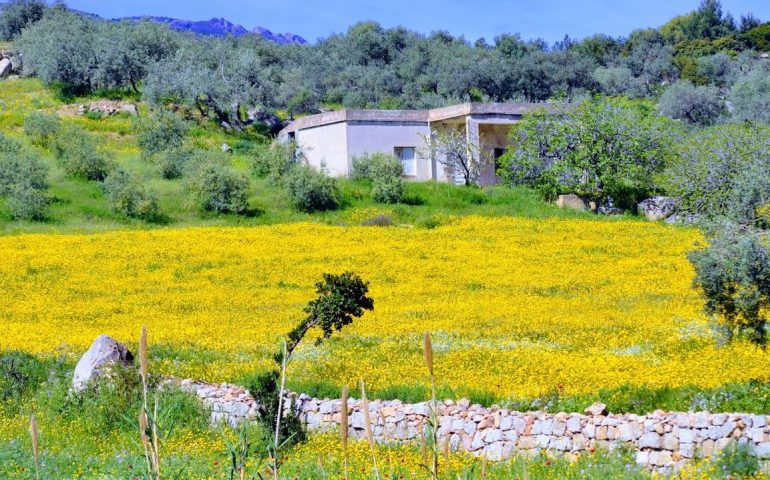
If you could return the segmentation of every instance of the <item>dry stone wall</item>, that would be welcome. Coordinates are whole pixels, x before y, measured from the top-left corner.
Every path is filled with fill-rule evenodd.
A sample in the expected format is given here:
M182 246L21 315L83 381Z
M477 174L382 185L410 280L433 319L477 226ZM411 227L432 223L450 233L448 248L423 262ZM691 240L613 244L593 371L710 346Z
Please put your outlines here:
M657 411L647 415L624 415L608 414L602 404L596 404L588 408L584 414L550 414L539 412L521 413L494 407L486 408L463 399L457 402L449 400L437 404L440 442L448 441L453 451L465 451L475 455L483 455L494 461L503 460L515 454L529 454L545 450L574 456L600 448L613 450L623 445L636 449L636 461L652 470L673 471L695 457L708 458L732 442L750 445L755 455L764 460L770 459L770 417L762 415L711 413L706 412L676 413ZM371 401L369 405L375 438L381 442L405 442L418 440L429 418L431 409L429 403L407 404L395 401ZM241 386L215 385L185 380L181 382L182 388L199 396L212 412L212 422L226 421L233 424L255 417L257 410L257 403ZM311 431L337 430L343 410L340 400L320 400L304 395L290 394L297 412ZM364 438L364 418L361 402L351 398L348 405L350 433L354 438Z

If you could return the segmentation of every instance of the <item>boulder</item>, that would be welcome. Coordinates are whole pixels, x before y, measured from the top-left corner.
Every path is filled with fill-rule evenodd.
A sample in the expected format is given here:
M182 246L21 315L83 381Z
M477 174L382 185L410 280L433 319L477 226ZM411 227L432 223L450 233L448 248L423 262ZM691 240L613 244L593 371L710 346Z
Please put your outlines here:
M0 78L5 77L11 74L12 70L12 63L10 59L6 58L2 58L1 60L0 58Z
M123 104L120 108L120 112L125 113L131 116L138 116L138 110L135 104L126 103L128 104Z
M585 409L585 414L591 416L596 416L605 415L608 413L607 406L601 402L597 402Z
M602 206L597 209L597 214L602 215L610 216L617 215L621 215L623 214L623 210L619 208L612 206Z
M589 211L587 210L596 211L596 204L586 198L573 194L558 195L556 205L562 208L568 208L576 210Z
M231 146L227 143L223 143L221 146L221 151L224 153L233 153L233 150Z
M96 378L104 373L111 366L117 364L128 366L133 365L133 356L127 348L110 337L105 335L100 335L93 343L87 352L81 357L76 366L73 377L72 387L75 392L81 392L91 380Z
M676 202L675 198L659 196L645 200L638 204L639 213L645 216L648 220L655 221L663 220L674 215L676 207Z

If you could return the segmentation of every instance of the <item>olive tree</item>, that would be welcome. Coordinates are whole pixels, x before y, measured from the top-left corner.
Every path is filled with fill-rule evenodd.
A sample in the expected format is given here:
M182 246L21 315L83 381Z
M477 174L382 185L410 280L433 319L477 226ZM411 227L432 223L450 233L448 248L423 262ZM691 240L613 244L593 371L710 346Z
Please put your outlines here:
M715 318L718 329L728 341L739 335L744 335L753 343L764 347L767 341L767 312L770 305L770 251L767 245L767 232L759 232L728 223L719 226L711 236L707 247L690 253L689 258L695 269L696 275L694 284L702 293L705 299L705 311Z
M674 119L681 119L693 124L704 126L713 124L724 110L724 104L716 87L708 86L696 86L686 80L682 80L667 88L661 97L659 103L659 110L665 115Z
M10 0L0 5L0 40L5 41L10 41L20 35L23 29L40 20L48 8L46 2L42 0Z
M731 91L730 98L733 106L735 119L741 121L754 121L766 123L770 123L770 66L766 61L757 65L748 73L739 78L733 86Z
M676 159L667 169L665 176L668 191L680 199L680 210L707 218L725 217L736 223L751 225L763 220L757 210L770 202L770 179L767 174L770 169L770 127L750 124L728 124L709 128L697 133L677 147L678 153Z
M24 30L17 43L24 56L24 70L26 74L36 75L46 83L57 85L64 90L79 93L87 92L96 87L96 78L97 60L96 49L98 44L97 37L98 28L95 22L65 8L53 8L48 10L42 19Z

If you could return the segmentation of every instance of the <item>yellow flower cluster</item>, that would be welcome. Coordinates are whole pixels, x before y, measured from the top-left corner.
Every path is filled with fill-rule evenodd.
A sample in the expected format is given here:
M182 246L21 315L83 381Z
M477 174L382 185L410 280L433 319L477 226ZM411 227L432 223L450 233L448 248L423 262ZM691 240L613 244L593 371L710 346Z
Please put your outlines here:
M314 284L324 272L354 271L370 282L376 309L321 346L307 343L297 351L288 374L296 381L354 384L363 377L373 389L426 384L421 348L422 332L433 332L437 380L460 395L470 391L491 392L500 397L533 397L558 388L565 393L587 393L624 384L659 386L695 385L710 387L733 381L770 378L766 353L739 341L719 349L702 312L702 301L692 287L693 271L685 256L700 239L696 231L634 221L496 219L471 217L434 229L323 226L309 223L251 228L198 228L175 230L115 232L90 235L19 235L0 238L1 349L52 355L62 351L73 356L82 353L100 333L134 345L142 324L148 326L155 369L163 373L216 381L231 380L251 371L267 368L282 336L303 316L302 308L314 295Z

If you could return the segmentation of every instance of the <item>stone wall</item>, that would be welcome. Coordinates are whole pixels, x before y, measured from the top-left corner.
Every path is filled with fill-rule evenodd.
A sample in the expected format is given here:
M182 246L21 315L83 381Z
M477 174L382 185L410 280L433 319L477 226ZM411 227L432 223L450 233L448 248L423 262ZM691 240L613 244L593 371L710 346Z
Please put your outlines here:
M549 414L538 412L521 413L493 407L487 408L461 400L440 402L437 407L440 443L448 440L452 449L485 456L494 461L506 459L516 453L525 454L546 450L574 455L600 448L612 450L622 445L636 449L637 462L651 469L662 471L675 470L694 457L710 457L733 441L749 445L760 459L770 459L770 417L764 415L656 412L646 415L624 415L608 414L602 404L596 404L588 408L584 414ZM399 442L419 440L421 431L430 416L429 403L407 404L395 401L371 401L369 405L375 438L382 442ZM182 388L199 396L212 411L212 420L236 423L255 416L257 404L243 388L230 385L212 385L186 380L181 382ZM341 400L317 400L308 396L291 394L296 409L311 431L336 430L341 417ZM361 409L361 402L351 399L348 405L350 413L350 435L355 438L364 438L364 416Z

